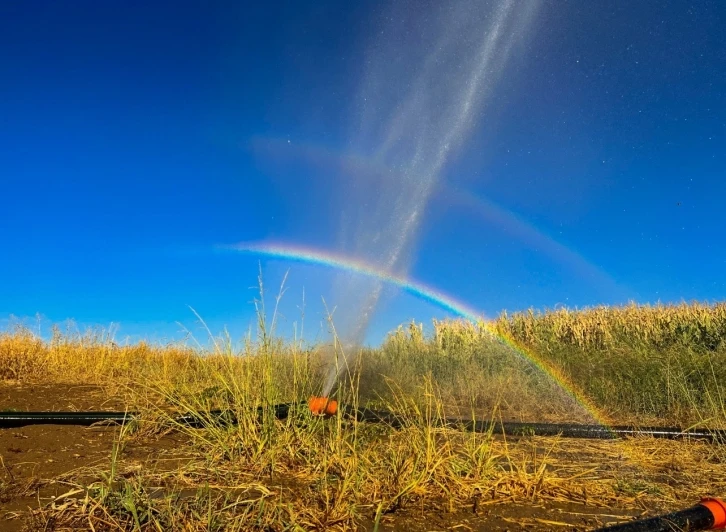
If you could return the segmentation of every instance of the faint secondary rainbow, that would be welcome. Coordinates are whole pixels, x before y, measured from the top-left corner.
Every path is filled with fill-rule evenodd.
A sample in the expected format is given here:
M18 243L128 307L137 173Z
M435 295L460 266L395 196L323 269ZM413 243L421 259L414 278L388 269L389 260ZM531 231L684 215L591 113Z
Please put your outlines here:
M550 378L597 422L606 427L611 424L607 416L557 369L543 360L533 351L522 345L513 338L497 329L495 322L485 318L484 314L461 302L431 287L404 277L385 272L366 262L329 251L281 243L266 243L264 244L242 244L218 246L217 249L259 255L303 263L329 267L370 277L394 285L411 294L473 322L521 356Z
M476 194L463 188L442 182L439 186L438 202L449 208L452 204L459 208L464 207L466 213L473 214L518 239L533 250L537 250L576 273L581 279L591 283L603 294L625 300L631 299L632 295L627 287L621 285L605 271L591 262L574 249L557 240L538 227L512 211L486 197ZM364 177L370 177L380 175L395 176L397 171L364 154L353 151L343 152L333 146L296 140L291 143L289 138L255 137L251 143L251 147L255 152L278 160L288 158L295 160L302 160L325 170L321 172L315 172L315 176L339 176L340 171ZM324 182L319 186L327 186Z

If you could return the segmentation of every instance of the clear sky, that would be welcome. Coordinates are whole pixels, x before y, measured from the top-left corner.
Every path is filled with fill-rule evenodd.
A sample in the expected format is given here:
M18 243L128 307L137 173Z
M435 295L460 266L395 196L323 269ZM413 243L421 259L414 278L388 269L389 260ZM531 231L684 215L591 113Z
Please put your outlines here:
M338 2L78 2L0 2L0 318L42 316L53 323L69 319L88 325L119 324L119 336L178 337L180 322L199 335L191 305L216 333L226 324L236 335L251 326L258 266L271 292L289 272L279 326L286 335L299 325L304 290L306 336L326 338L323 301L342 307L334 288L341 278L334 268L248 253L216 252L215 246L243 243L310 249L376 263L374 246L366 256L354 234L341 230L342 219L383 230L384 240L399 231L368 208L368 200L393 193L408 201L405 190L363 175L382 176L370 149L388 129L362 127L369 112L382 124L407 102L417 101L427 118L427 149L440 143L441 124L458 123L443 102L458 110L458 90L474 86L464 70L489 25L500 2L482 2L467 19L466 40L456 44L462 63L433 62L423 78L417 68L432 56L435 31L448 31L438 11L425 3ZM522 309L641 302L726 299L726 40L726 3L717 0L693 2L563 1L542 1L506 58L484 72L490 90L481 109L465 114L470 126L441 166L406 247L405 276L489 316ZM367 337L374 342L400 322L446 317L450 312L390 286L377 306ZM405 125L393 137L402 146L421 131ZM402 149L390 161L407 165L409 153Z

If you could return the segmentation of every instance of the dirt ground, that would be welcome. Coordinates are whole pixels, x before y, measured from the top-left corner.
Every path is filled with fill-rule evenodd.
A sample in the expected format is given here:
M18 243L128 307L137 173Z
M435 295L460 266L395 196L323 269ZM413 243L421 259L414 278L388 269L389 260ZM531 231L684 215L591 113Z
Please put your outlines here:
M20 428L0 429L0 530L9 532L31 530L25 522L30 510L37 509L56 501L73 489L67 480L82 481L84 470L89 467L110 464L113 442L119 430L119 426L91 427L40 425ZM438 508L406 509L382 520L378 530L432 531L437 530L489 530L494 531L537 530L590 530L604 524L617 522L639 513L632 510L598 508L581 504L551 504L545 505L514 502L485 506L465 511L452 512ZM117 399L107 397L101 389L90 386L39 385L0 384L0 411L123 411L123 404ZM134 443L124 448L124 458L131 458L148 467L177 447L180 441L172 435L151 443ZM361 530L371 530L374 523L361 523Z
M61 497L72 489L65 479L83 479L83 471L91 467L110 464L113 442L120 428L112 425L87 427L79 426L37 425L18 428L0 428L0 530L10 532L29 529L23 524L30 509L37 509ZM124 411L124 406L118 398L109 398L101 388L92 386L42 385L25 386L10 384L0 384L0 412L17 411ZM178 443L173 437L166 437L160 441L142 445L130 445L124 452L124 456L142 461L150 461Z

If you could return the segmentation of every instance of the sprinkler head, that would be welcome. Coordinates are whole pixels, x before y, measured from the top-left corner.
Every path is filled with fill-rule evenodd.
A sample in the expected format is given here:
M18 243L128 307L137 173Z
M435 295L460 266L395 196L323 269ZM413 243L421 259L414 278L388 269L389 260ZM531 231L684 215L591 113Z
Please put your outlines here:
M337 401L324 397L312 397L309 401L308 405L312 414L314 415L330 417L335 415L337 411Z

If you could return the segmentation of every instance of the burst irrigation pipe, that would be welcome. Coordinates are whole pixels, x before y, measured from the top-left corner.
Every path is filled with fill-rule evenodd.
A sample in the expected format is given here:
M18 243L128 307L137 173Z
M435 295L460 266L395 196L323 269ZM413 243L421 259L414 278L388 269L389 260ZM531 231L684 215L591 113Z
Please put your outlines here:
M559 436L571 438L612 439L633 436L647 436L656 438L704 440L717 443L726 443L726 429L701 429L685 430L674 427L655 427L611 426L551 423L534 423L479 421L446 418L436 422L437 426L481 433L491 432L509 436ZM101 422L123 424L139 418L141 414L134 412L0 412L0 428L15 428L31 425L45 424L56 425L91 425ZM339 411L345 416L359 421L384 423L395 428L400 428L405 424L401 419L391 412L373 410L365 408L357 409L346 406L338 407L337 401L320 397L313 397L306 403L284 403L271 406L275 416L279 419L287 418L292 407L307 407L313 414L331 417ZM200 427L215 422L235 424L236 420L229 411L215 410L202 415L182 415L175 418L177 423L193 427ZM259 414L264 411L263 407L258 407Z

